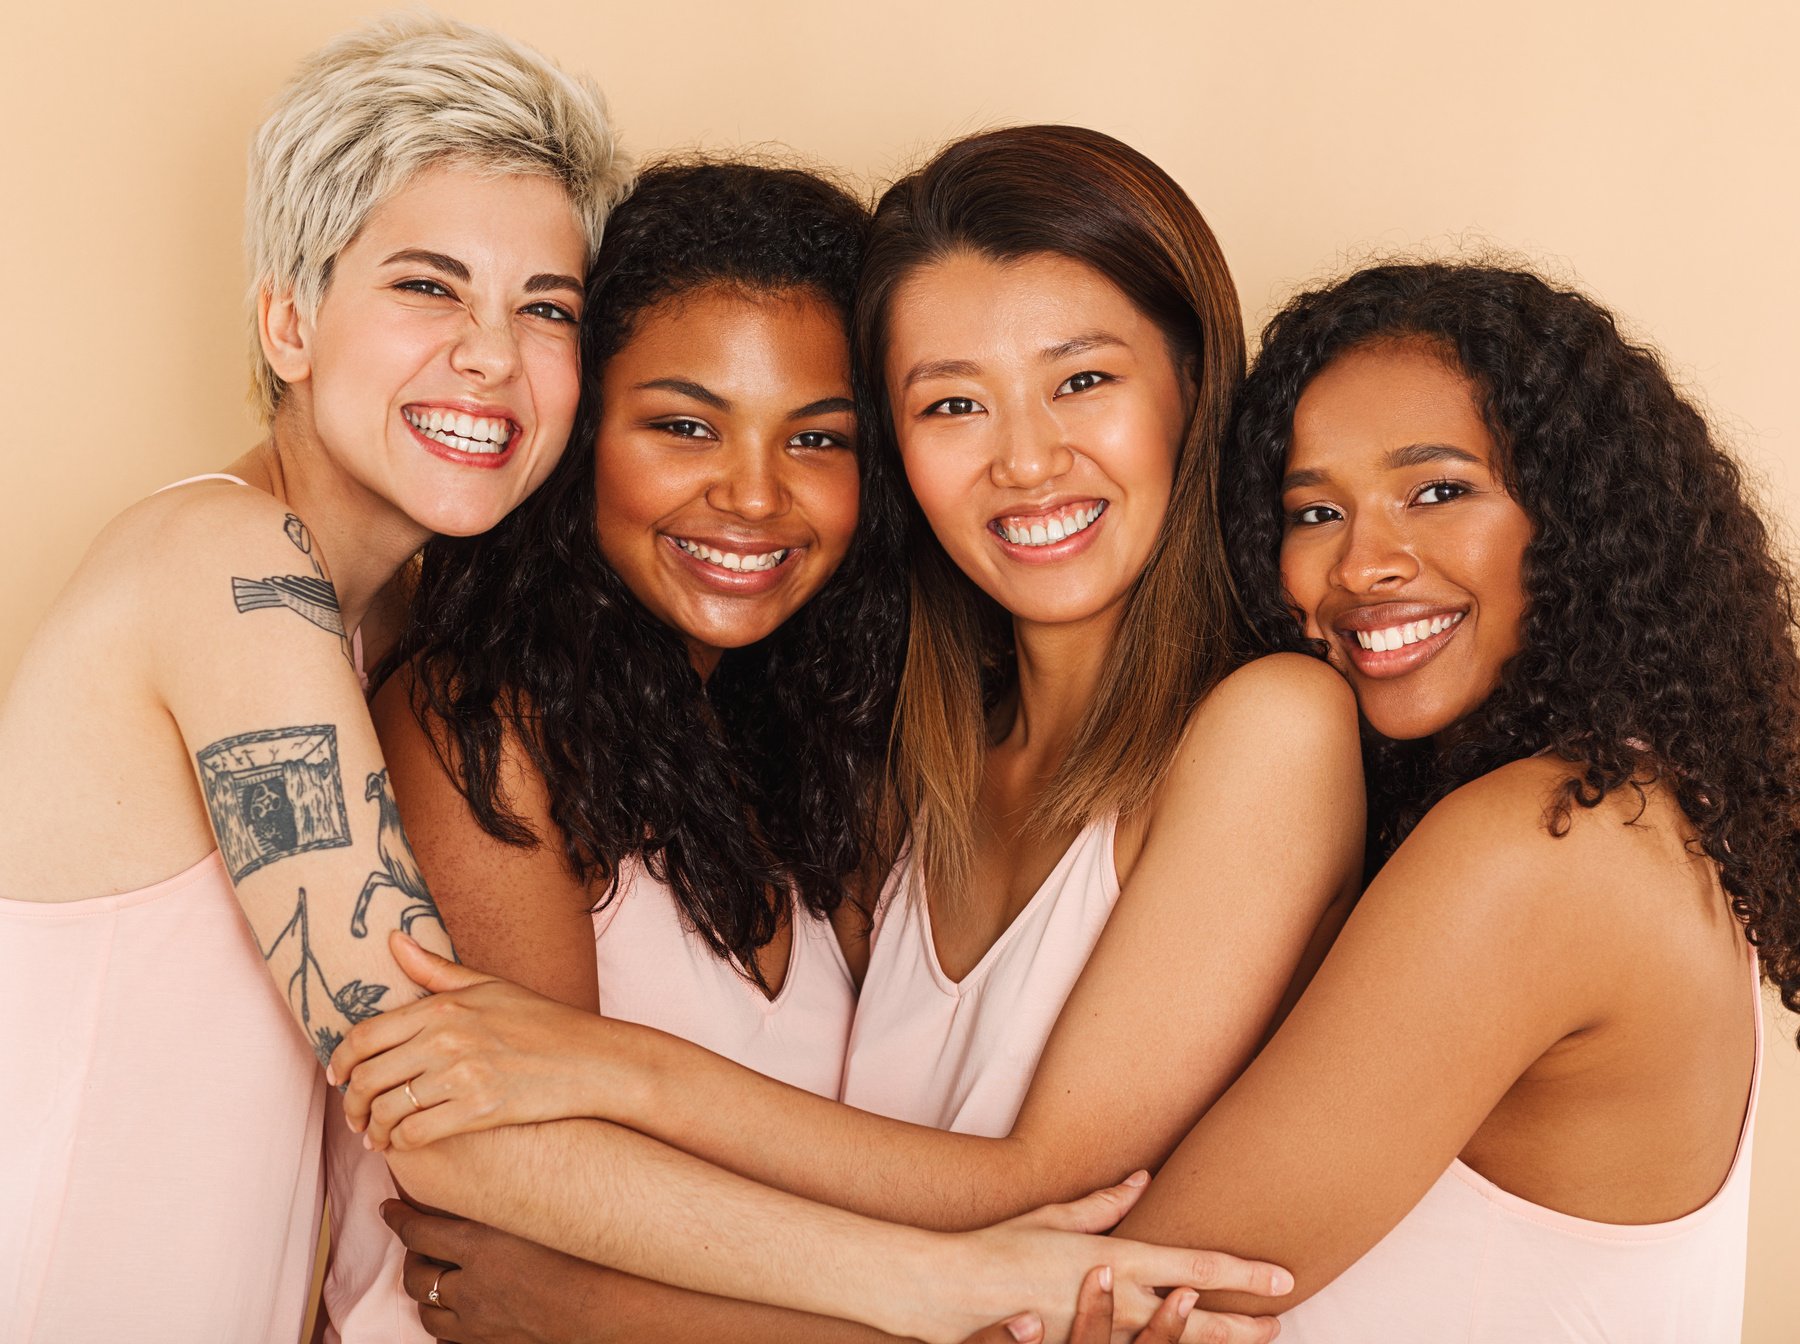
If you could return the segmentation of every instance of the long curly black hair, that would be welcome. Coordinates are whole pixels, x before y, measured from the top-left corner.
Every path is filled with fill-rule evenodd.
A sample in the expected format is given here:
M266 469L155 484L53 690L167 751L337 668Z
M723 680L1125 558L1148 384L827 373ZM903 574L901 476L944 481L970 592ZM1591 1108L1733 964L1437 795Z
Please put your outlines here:
M569 449L540 490L492 531L472 538L436 538L425 549L405 633L389 665L412 664L412 705L483 828L519 847L546 841L501 796L497 770L510 733L543 778L568 864L606 903L622 862L635 856L671 888L684 914L714 950L760 983L754 952L775 937L784 912L770 894L791 886L807 909L827 915L841 902L847 883L868 880L882 864L874 831L878 789L906 630L901 556L901 487L885 455L860 451L861 508L858 532L841 567L818 594L776 632L753 647L729 651L703 685L680 636L649 613L602 557L595 532L594 455L602 371L647 310L705 287L723 285L755 295L802 291L823 297L848 319L868 230L868 208L839 187L805 171L740 162L671 162L644 170L632 195L612 213L587 291L582 348L582 403ZM866 397L858 389L859 421L869 423Z
M1610 313L1589 299L1521 271L1488 266L1418 263L1378 266L1294 299L1264 329L1262 352L1243 390L1223 482L1223 507L1235 578L1253 627L1270 648L1309 648L1281 586L1279 558L1283 529L1281 487L1296 405L1309 382L1337 357L1370 343L1417 339L1445 351L1469 378L1501 454L1502 479L1535 528L1524 558L1524 647L1504 666L1499 686L1443 748L1372 740L1368 754L1372 863L1383 861L1431 806L1452 790L1506 763L1547 750L1580 768L1551 802L1546 824L1564 833L1577 806L1592 808L1616 790L1656 778L1674 794L1785 1004L1800 1009L1800 664L1795 656L1795 592L1737 465L1714 441L1702 416L1673 386L1656 353L1623 337Z

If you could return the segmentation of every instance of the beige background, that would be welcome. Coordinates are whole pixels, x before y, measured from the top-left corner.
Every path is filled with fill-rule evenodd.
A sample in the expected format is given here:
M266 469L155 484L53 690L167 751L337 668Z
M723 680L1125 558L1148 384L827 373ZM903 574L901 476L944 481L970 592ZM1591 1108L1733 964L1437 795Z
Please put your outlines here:
M1103 128L1149 152L1189 188L1222 238L1254 325L1298 283L1386 250L1502 245L1592 289L1658 345L1765 485L1774 517L1800 520L1800 416L1793 399L1800 289L1800 116L1792 89L1800 26L1785 0L1707 8L1673 1L1467 4L1394 0L1318 4L925 0L874 6L792 1L450 0L448 11L501 28L599 76L634 151L781 141L877 184L952 134L1005 121L1064 120ZM342 0L279 7L220 0L153 6L23 6L8 19L8 75L0 85L8 199L0 223L0 367L9 422L0 513L0 682L9 679L27 635L103 519L157 484L228 461L249 444L239 244L244 147L264 105L300 54L376 7ZM1747 1342L1792 1341L1800 1318L1800 1063L1789 1018L1771 1016L1767 1086L1757 1148Z

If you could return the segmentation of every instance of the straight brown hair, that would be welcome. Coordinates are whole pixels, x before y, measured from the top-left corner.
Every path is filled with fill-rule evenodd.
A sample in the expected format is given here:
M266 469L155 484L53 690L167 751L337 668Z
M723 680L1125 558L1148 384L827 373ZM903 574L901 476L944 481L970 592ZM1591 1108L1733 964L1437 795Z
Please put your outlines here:
M1168 512L1148 563L1128 593L1115 647L1094 702L1028 826L1045 835L1142 807L1164 776L1192 709L1251 647L1224 553L1218 513L1219 463L1234 397L1245 372L1245 339L1236 291L1214 234L1182 188L1147 157L1108 135L1074 126L1042 125L995 130L958 140L885 192L877 207L854 316L859 358L877 406L888 406L884 373L889 305L908 275L959 252L1004 262L1049 253L1085 264L1105 277L1162 330L1176 364L1188 373L1195 405L1178 454ZM1014 678L1014 654L1009 616L956 568L913 503L909 513L910 629L890 755L896 807L919 849L928 888L960 900L972 867L976 813L991 710ZM897 451L889 415L887 424L882 451Z

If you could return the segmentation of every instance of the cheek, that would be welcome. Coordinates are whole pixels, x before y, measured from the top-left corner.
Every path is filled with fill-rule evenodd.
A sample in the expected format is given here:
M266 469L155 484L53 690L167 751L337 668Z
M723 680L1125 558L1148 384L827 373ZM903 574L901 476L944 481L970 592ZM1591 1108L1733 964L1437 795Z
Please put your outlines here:
M845 453L842 461L835 461L807 482L803 490L796 492L824 551L835 559L841 558L851 545L860 515L860 476L855 460Z
M922 451L908 451L902 446L902 465L908 486L933 532L945 543L960 533L958 506L969 507L971 497L957 473L947 469L943 456Z
M1283 596L1303 612L1307 635L1313 637L1319 636L1315 615L1323 586L1315 565L1309 563L1303 547L1284 541L1279 554L1279 575Z

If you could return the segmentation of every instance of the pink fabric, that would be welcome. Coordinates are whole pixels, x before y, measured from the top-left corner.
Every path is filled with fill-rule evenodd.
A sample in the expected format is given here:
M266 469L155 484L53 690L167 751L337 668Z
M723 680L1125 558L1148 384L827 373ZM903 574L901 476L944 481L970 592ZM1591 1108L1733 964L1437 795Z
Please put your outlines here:
M871 958L854 1021L841 1097L847 1103L879 1114L957 1132L998 1138L1010 1132L1052 1028L1102 932L1119 895L1114 854L1115 820L1110 818L1083 829L1015 920L961 982L950 981L939 965L919 869L909 851L890 878L872 935Z
M1616 1225L1572 1217L1511 1195L1457 1160L1389 1234L1326 1288L1281 1318L1283 1344L1702 1344L1737 1344L1742 1332L1752 1140L1761 1076L1763 1021L1754 957L1750 958L1756 1061L1735 1159L1723 1185L1706 1205L1680 1219L1649 1225Z
M431 1338L420 1323L417 1304L403 1291L402 1276L405 1248L379 1216L380 1205L397 1194L383 1157L364 1148L361 1137L347 1129L338 1093L327 1088L324 1154L330 1218L330 1261L323 1287L322 1309L326 1320L326 1344L428 1344Z
M768 1076L826 1097L838 1094L855 997L854 984L830 924L796 909L788 970L773 1001L711 950L683 920L670 890L635 862L623 866L620 891L594 917L601 1012L606 1016L647 1025L680 1036Z
M59 904L0 899L0 1157L0 1338L11 1344L68 1344L72 1341L295 1341L307 1307L322 1194L320 1135L325 1103L322 1075L265 966L216 851L184 872L138 891Z

